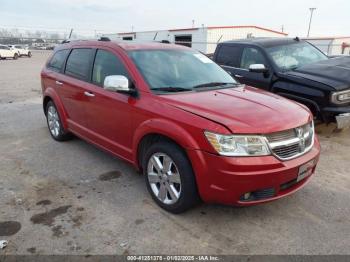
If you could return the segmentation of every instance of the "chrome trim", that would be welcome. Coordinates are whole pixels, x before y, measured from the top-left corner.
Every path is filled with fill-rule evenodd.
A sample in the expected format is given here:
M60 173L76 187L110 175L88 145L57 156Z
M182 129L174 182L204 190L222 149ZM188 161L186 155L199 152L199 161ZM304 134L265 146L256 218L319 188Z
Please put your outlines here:
M331 95L331 102L335 104L345 104L350 102L350 99L344 100L345 101L340 101L337 99L339 95L350 93L350 89L348 89L343 91L337 92L333 92Z
M266 136L267 144L268 146L270 151L274 156L280 160L285 161L297 158L307 153L311 150L314 145L315 137L315 136L314 124L312 120L311 127L312 133L311 142L310 146L306 147L303 151L290 157L288 157L284 158L275 153L274 150L281 147L295 145L299 144L300 148L302 145L302 143L305 143L305 138L306 140L309 136L306 135L311 132L303 133L302 140L300 136L296 137L297 138L290 139L283 141L283 140L279 142L271 142L273 143L268 142L268 138ZM302 129L306 124L304 125L293 129L295 130Z

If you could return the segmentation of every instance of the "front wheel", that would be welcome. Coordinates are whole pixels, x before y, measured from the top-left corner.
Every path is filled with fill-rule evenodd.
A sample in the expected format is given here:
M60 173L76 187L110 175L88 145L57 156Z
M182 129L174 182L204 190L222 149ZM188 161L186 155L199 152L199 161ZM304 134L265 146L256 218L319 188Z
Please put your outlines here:
M18 59L18 55L19 54L15 53L13 59L16 60Z
M143 159L143 170L147 187L152 197L157 204L168 212L175 213L181 213L195 206L199 201L196 182L190 161L188 159L184 151L177 145L171 142L165 141L160 141L150 146L147 150Z
M49 101L46 107L46 112L47 124L51 135L54 140L59 141L65 141L71 139L71 134L65 131L63 127L62 122L56 107L54 103L51 101Z
M30 52L28 52L28 57L31 58L32 57L32 53Z

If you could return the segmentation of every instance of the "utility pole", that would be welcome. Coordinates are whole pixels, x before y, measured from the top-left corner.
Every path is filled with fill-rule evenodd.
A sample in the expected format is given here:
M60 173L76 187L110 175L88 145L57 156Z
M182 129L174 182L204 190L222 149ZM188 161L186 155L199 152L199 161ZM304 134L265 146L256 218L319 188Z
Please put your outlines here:
M71 39L73 31L73 28L72 28L69 35L68 39Z
M309 8L310 12L310 18L308 30L307 37L309 37L310 33L311 24L313 16L313 12L317 9L315 8Z

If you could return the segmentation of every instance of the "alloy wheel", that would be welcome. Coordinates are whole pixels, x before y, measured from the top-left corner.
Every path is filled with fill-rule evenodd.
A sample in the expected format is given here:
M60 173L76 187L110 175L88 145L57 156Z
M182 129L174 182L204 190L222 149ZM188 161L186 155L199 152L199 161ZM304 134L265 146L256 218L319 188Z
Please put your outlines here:
M55 107L50 105L47 111L47 117L48 121L49 129L51 133L54 137L58 137L60 133L60 122L58 113Z
M180 197L181 193L181 179L179 171L175 163L169 156L164 153L154 153L150 158L148 162L147 171L148 181L150 186L153 193L162 203L167 205L171 205L177 202Z

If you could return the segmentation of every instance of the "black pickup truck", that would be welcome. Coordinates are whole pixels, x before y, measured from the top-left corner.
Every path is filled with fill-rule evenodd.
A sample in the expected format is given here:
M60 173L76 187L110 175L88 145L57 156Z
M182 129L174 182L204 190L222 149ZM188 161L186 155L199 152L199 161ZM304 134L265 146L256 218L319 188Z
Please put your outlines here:
M225 42L218 44L213 59L241 83L267 90L285 97L292 99L305 105L310 108L315 117L325 122L336 122L339 128L350 127L350 57L342 57L330 58L314 46L307 42L297 38L293 39L289 38L252 38Z

